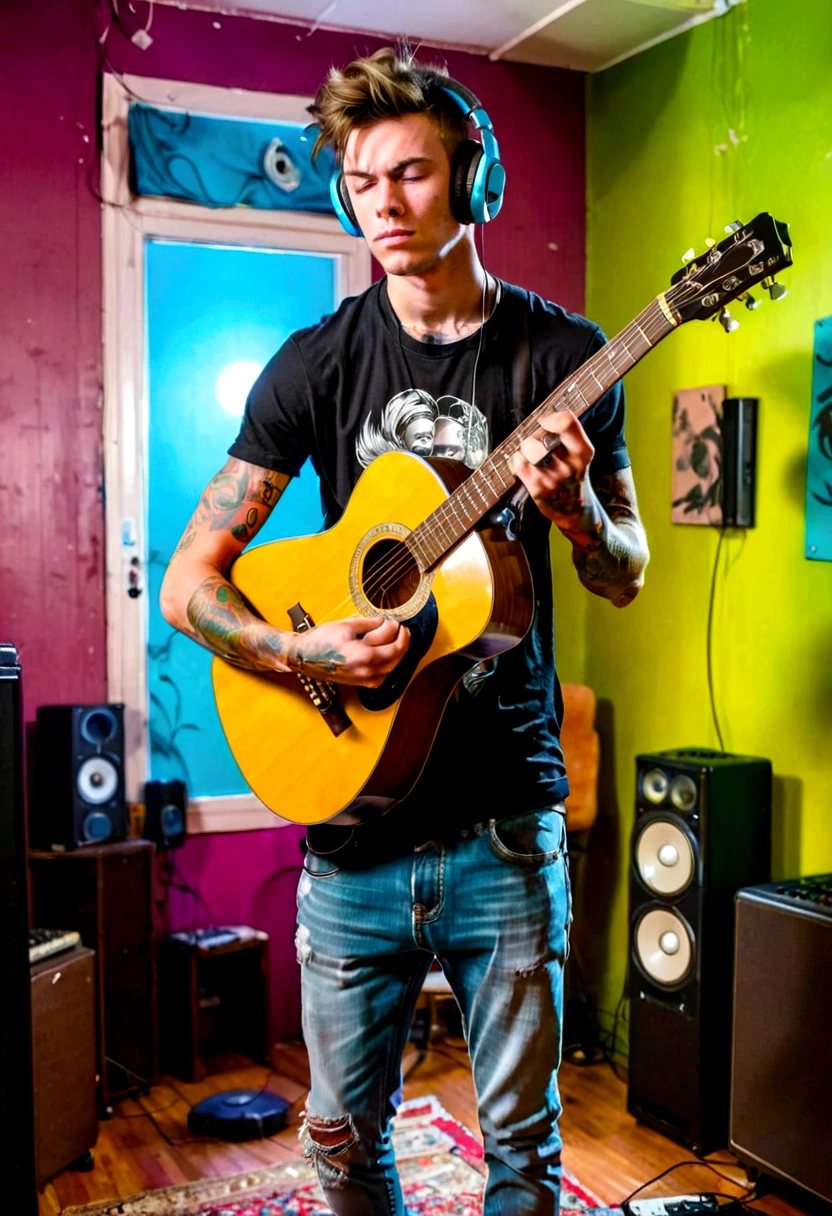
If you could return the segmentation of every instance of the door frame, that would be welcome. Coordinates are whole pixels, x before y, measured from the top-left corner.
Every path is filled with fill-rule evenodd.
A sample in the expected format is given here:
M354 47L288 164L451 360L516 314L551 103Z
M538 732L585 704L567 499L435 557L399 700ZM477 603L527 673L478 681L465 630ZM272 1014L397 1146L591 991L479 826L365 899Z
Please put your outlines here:
M127 800L142 803L144 784L149 775L149 711L147 669L148 616L145 596L147 551L145 482L148 424L148 380L145 362L145 244L153 238L239 247L299 250L334 257L337 300L361 292L371 284L371 259L364 241L347 236L334 216L320 213L207 207L160 198L136 197L130 192L128 121L129 104L137 100L162 108L220 116L306 124L309 98L293 95L269 94L143 77L103 75L101 180L103 277L103 428L106 570L107 697L111 701L125 704L125 771ZM188 833L252 830L286 824L252 794L189 799Z

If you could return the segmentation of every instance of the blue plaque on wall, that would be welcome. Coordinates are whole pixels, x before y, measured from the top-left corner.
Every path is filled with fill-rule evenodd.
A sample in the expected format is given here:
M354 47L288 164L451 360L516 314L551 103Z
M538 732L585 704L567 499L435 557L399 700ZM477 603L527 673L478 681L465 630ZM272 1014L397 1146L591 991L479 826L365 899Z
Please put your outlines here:
M815 322L812 394L812 407L809 434L807 469L806 537L805 554L809 559L832 561L832 316Z

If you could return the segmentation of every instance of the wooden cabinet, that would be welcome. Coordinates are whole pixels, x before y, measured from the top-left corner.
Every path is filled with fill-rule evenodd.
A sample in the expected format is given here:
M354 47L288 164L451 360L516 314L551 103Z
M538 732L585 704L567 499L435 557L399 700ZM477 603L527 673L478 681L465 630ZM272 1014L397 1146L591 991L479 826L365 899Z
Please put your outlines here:
M152 918L153 844L139 839L97 846L88 846L67 852L30 852L34 917L35 926L77 930L84 945L95 951L98 1068L102 1109L106 1111L113 1101L144 1088L157 1078L155 941Z
M205 1073L203 1058L218 1051L232 1050L257 1061L265 1061L267 1053L268 1006L268 935L262 931L241 926L237 940L220 945L201 944L200 934L179 933L160 938L158 945L160 1056L162 1070L189 1081L201 1080Z
M81 946L37 962L31 966L31 990L34 1115L37 1185L42 1190L47 1180L93 1148L98 1136L95 968L94 952Z

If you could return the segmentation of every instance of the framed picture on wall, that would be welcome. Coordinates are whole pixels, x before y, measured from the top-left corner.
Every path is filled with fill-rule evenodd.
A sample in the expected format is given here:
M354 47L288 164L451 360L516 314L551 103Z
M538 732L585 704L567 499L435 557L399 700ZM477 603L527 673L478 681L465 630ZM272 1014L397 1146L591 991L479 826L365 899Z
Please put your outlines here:
M722 454L721 413L725 392L725 385L713 385L680 390L674 395L672 441L671 517L673 523L719 526L722 522Z

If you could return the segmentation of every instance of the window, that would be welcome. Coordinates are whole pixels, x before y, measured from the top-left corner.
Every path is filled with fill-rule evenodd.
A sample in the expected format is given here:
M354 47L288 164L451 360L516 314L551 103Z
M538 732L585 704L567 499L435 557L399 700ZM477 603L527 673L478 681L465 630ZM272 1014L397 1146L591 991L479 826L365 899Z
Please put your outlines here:
M238 428L242 401L254 376L289 333L331 311L340 298L370 285L370 261L364 243L347 236L332 215L284 210L217 209L161 198L132 198L128 182L127 112L131 99L185 111L304 123L306 99L106 76L104 96L104 161L102 174L104 205L105 367L104 433L107 517L108 698L125 704L127 797L139 802L147 778L183 776L190 792L189 831L245 830L279 823L246 788L222 736L210 688L210 655L172 631L158 612L158 591L167 561L206 482L219 467ZM290 486L257 543L316 530L320 524L316 478L306 469Z

